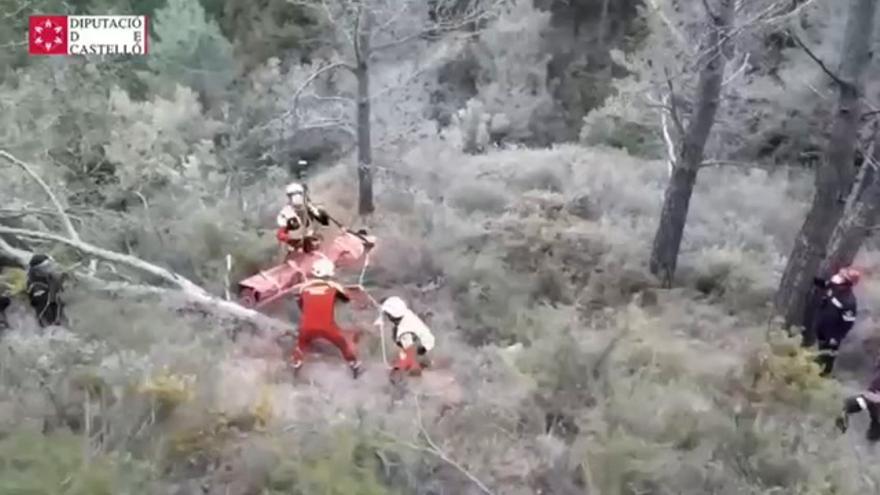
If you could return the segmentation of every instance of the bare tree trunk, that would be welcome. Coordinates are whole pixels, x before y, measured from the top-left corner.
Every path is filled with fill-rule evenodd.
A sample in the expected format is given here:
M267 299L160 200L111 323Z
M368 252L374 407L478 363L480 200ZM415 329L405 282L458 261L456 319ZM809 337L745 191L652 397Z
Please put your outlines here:
M839 89L838 105L825 158L817 168L813 201L788 260L776 297L776 309L784 318L786 326L802 326L806 320L805 308L812 289L812 278L817 275L828 275L817 273L821 262L825 258L828 242L845 209L845 198L850 191L855 177L854 156L860 117L860 98L863 76L871 58L870 48L877 0L850 0L849 11L839 73L836 77Z
M709 14L711 22L706 31L704 44L708 49L710 58L700 73L697 91L696 112L688 124L682 144L679 158L674 168L665 194L659 225L654 239L650 260L650 271L660 278L665 287L671 286L676 267L691 197L699 168L703 160L705 147L719 106L726 59L724 52L726 43L723 38L733 22L735 0L721 0L718 14Z
M880 161L880 134L875 134L875 138L871 156L866 157L862 173L854 192L852 200L848 203L840 221L835 228L827 247L827 256L820 266L819 273L824 274L832 273L842 267L851 265L866 240L880 219L880 178L875 168Z
M833 233L827 249L828 253L820 268L820 273L825 274L832 273L842 267L851 265L872 229L877 225L878 216L880 216L880 183L874 178L872 185L865 190L863 198L855 203L853 207L845 212Z
M599 47L599 51L600 53L604 52L606 39L608 35L608 28L607 30L609 6L610 0L603 0L600 13L600 17L597 32L597 40Z
M370 115L371 111L370 100L370 76L369 72L371 23L370 12L363 12L359 17L357 35L357 55L358 61L355 73L358 85L357 122L358 166L359 196L359 214L366 215L374 211L372 170L371 128Z

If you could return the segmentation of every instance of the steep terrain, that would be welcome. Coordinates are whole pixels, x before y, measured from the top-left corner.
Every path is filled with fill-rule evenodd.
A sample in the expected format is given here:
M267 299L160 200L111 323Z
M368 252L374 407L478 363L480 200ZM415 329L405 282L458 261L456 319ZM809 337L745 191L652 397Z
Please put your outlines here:
M185 458L163 481L182 490L203 485L212 493L244 493L259 486L307 486L307 478L326 468L341 473L331 483L383 484L407 493L481 493L469 475L497 493L636 493L641 489L677 493L757 493L786 486L786 493L857 492L873 485L874 468L859 455L860 423L845 437L836 436L832 423L839 395L832 383L817 378L797 346L768 335L767 307L785 246L791 240L804 199L804 178L794 173L718 169L705 171L689 225L680 288L659 291L643 267L665 171L662 163L640 161L618 151L565 146L547 150L508 150L470 158L440 142L426 144L400 160L395 181L381 184L381 214L372 223L383 244L366 284L378 296L394 293L408 297L436 331L439 355L450 359L449 370L427 375L403 393L386 384L376 339L368 339L369 370L360 382L351 381L343 364L324 357L309 364L304 383L294 384L281 363L281 349L261 340L227 341L220 321L156 312L154 304L115 303L93 296L77 296L71 309L74 335L42 333L26 324L7 335L4 362L7 419L19 430L53 409L25 370L38 362L57 391L68 421L83 417L83 380L106 384L111 401L90 396L93 432L100 425L138 457L161 464ZM332 169L314 180L315 196L343 217L352 205L350 175L343 169ZM153 385L132 396L125 388L152 375ZM366 449L379 464L343 460ZM142 394L168 404L150 415ZM461 163L457 171L439 174L431 163ZM856 331L864 335L874 324L870 315ZM878 291L875 281L866 281L864 296ZM867 253L864 263L871 268L875 254ZM423 427L433 444L418 436ZM739 194L746 184L755 195Z

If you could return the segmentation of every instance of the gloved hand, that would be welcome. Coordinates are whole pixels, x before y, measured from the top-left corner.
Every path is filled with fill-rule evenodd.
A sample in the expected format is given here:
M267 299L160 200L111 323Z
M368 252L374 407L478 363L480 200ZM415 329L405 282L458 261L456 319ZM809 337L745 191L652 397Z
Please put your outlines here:
M344 286L345 293L350 299L354 307L359 310L363 310L367 309L372 305L362 285L356 284L354 285L348 285Z
M848 414L843 413L837 417L835 421L835 425L842 433L846 433L848 429Z
M314 207L313 212L316 220L321 224L328 227L330 221L329 214L322 208L318 207Z

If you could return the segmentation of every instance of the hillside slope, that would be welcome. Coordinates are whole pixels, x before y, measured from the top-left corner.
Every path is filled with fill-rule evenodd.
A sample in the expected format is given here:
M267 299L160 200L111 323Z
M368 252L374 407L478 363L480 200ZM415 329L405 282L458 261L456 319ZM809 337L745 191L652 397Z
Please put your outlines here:
M687 228L679 287L659 291L644 268L666 173L663 163L638 160L618 151L565 145L547 150L497 150L481 156L463 155L440 141L426 143L381 170L378 214L370 223L382 242L366 283L377 298L393 293L406 297L436 331L438 356L451 360L450 370L429 374L403 395L385 383L376 339L368 340L369 370L360 382L350 380L343 365L324 359L308 365L315 382L293 385L280 360L282 350L263 340L227 341L221 321L156 311L154 301L109 301L80 293L71 304L71 331L37 332L24 318L5 339L0 407L5 432L18 432L0 441L0 458L14 457L14 446L27 431L65 422L78 431L103 432L99 450L113 493L137 493L134 470L121 467L120 453L129 453L154 469L149 485L154 493L193 493L205 486L209 493L311 493L308 487L331 486L339 493L482 493L468 474L499 494L772 493L862 493L875 488L880 471L862 456L860 423L845 437L832 430L840 393L834 383L819 378L798 346L772 331L767 307L810 188L807 176L726 168L703 171ZM311 180L315 197L344 219L354 209L352 174L340 165ZM269 184L250 188L250 212L270 207ZM185 236L186 249L200 253L211 237ZM258 218L242 210L244 230L229 233L237 237L257 227ZM862 295L869 302L879 287L868 279ZM226 212L238 198L226 198L210 208ZM44 438L50 448L70 440L55 435ZM866 334L873 324L870 314L856 332ZM871 267L876 253L866 254L865 265Z

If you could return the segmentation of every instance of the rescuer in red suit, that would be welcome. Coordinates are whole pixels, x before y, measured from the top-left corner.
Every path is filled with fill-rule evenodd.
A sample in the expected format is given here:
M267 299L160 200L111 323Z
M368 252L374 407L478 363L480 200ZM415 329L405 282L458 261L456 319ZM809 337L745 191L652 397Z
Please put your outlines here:
M305 351L314 339L323 339L331 343L340 350L344 359L348 362L355 379L361 374L361 363L358 359L356 347L335 322L335 307L337 300L346 303L350 301L350 297L342 286L332 280L335 266L329 259L319 259L313 265L312 274L315 278L306 283L300 290L297 299L301 314L297 341L292 357L294 373L298 372L302 367Z

